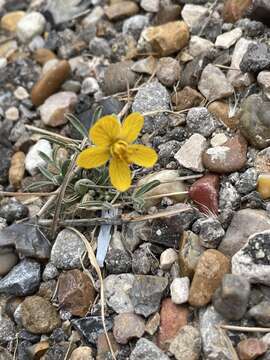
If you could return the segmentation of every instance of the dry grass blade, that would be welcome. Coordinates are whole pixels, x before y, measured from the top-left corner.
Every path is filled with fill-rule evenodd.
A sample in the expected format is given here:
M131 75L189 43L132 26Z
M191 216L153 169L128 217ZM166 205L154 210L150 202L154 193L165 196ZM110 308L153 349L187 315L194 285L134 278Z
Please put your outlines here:
M229 350L231 354L231 360L239 360L239 358L235 349L232 344L231 340L230 339L227 335L224 329L221 328L220 330L225 342L226 343Z
M270 332L270 328L258 327L245 327L241 326L227 325L220 325L220 328L227 330L243 332L257 332L266 333Z
M106 327L105 320L105 304L104 285L103 280L100 268L98 264L93 250L91 246L85 236L76 229L71 227L69 229L76 233L81 239L84 243L87 250L89 261L96 271L100 282L100 289L101 309L101 314L104 331L110 350L113 360L116 360L116 358L110 341Z

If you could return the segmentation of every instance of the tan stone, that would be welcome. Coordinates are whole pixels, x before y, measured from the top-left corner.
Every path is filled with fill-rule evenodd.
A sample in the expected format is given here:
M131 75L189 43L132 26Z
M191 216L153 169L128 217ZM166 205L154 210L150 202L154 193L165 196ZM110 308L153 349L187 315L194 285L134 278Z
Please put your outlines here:
M61 325L61 322L57 312L56 308L52 306L50 302L38 296L30 296L25 299L20 306L19 312L21 321L23 326L26 330L35 334L44 334L52 332L53 330Z
M30 355L31 353L31 358L37 360L41 358L46 352L50 346L49 342L47 341L41 341L29 347L28 346L28 351Z
M79 347L73 351L70 357L70 360L93 360L92 351L92 350L90 347L86 346L81 346Z
M187 307L181 305L177 305L172 302L171 298L167 298L162 301L160 316L160 326L158 334L158 339L157 337L159 347L163 349L168 349L170 344L178 333L181 328L187 325L187 320L189 311L188 311Z
M139 12L139 8L137 4L135 2L131 1L120 1L122 2L118 2L106 7L105 9L105 13L108 18L112 21L116 21L130 16L134 15Z
M257 190L259 193L262 199L266 199L270 198L270 174L260 174L257 181Z
M44 74L40 79L34 86L32 89L31 96L32 101L35 106L39 106L50 96L58 91L65 80L69 77L71 70L69 63L65 60L62 60L52 69Z
M4 42L4 43L0 45L0 57L3 57L8 58L12 56L17 49L18 48L17 41L13 40L9 40L11 41Z
M43 65L50 60L55 59L57 58L55 54L50 50L45 48L38 48L34 54L34 58L39 64Z
M176 110L179 111L187 109L198 106L203 102L204 98L199 92L192 88L188 86L186 86L181 90L177 92L172 95L172 102L175 106Z
M17 23L21 20L21 18L25 16L25 12L23 11L14 11L6 14L1 18L1 28L7 31L11 32L15 32L16 30Z
M190 290L189 301L190 305L197 307L201 307L207 305L211 300L213 294L220 284L224 275L230 271L230 263L229 259L220 252L213 249L211 249L204 252L199 259L195 272L191 285Z
M220 120L228 127L234 129L235 127L236 129L239 122L239 117L237 114L234 116L230 117L229 114L229 106L227 103L220 101L215 101L210 104L208 108L209 112L213 114Z
M249 338L239 342L237 346L237 350L239 357L240 360L254 360L258 358L259 356L264 354L267 350L267 346L264 342L257 338Z
M12 156L11 161L11 165L9 171L9 181L12 186L16 189L20 187L22 179L23 179L25 171L25 155L22 151L18 151Z
M148 27L143 34L145 41L151 45L153 51L159 56L166 56L174 53L179 51L183 48L188 44L189 36L189 30L187 24L183 21L174 21L158 26Z
M225 3L223 11L223 17L226 22L235 22L245 15L245 14L252 3L252 0L227 0Z
M98 336L97 345L97 353L96 360L106 360L111 356L111 352L109 347L107 339L104 333L102 333ZM116 357L119 349L119 346L115 340L112 334L112 333L109 332L108 334L111 344L114 353Z
M93 303L95 298L95 291L89 278L86 274L81 271L77 269L75 269L62 273L59 278L58 289L58 297L60 305L62 306L72 314L76 316L85 316L88 311L90 307Z

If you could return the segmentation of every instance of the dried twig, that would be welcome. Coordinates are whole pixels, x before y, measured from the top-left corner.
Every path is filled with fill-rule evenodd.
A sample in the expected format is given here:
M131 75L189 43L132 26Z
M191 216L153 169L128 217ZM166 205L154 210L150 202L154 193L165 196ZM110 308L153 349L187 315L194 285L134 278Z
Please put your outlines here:
M226 325L220 325L220 328L227 330L243 332L257 332L266 333L270 332L270 328L258 327L246 327L242 326Z
M93 266L97 273L100 283L100 291L101 311L101 315L104 331L107 341L113 360L116 360L116 357L114 353L106 327L105 318L105 300L104 285L101 271L96 259L94 252L86 237L77 230L76 229L71 227L69 229L76 233L82 240L84 243L88 253L88 257L91 264Z

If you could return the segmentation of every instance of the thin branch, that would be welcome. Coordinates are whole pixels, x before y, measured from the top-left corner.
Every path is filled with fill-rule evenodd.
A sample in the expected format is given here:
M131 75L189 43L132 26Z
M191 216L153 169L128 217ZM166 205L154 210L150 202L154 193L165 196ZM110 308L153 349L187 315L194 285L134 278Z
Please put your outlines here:
M14 192L0 191L0 196L7 197L11 197L34 196L43 197L52 196L56 196L57 194L57 192Z
M220 325L220 328L227 330L243 332L257 332L266 333L270 332L270 328L262 327L245 327L241 326L227 325Z

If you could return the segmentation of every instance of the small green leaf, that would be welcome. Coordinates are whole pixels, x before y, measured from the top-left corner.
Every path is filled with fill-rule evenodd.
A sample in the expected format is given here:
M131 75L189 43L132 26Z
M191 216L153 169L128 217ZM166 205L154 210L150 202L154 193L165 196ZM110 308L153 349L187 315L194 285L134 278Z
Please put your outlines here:
M47 169L43 166L38 166L38 167L40 171L45 177L53 182L54 182L54 174L53 174Z
M160 185L161 184L159 180L154 180L146 184L141 186L133 195L133 198L137 198L141 197L148 192L154 188Z
M40 190L40 188L50 185L50 186L55 185L50 181L49 181L43 180L45 181L40 181L33 183L28 186L27 186L25 190L30 192L34 192L38 190Z
M78 118L77 118L72 114L68 114L65 116L71 124L80 134L83 138L86 137L88 137L88 133L86 129L83 125Z
M94 188L96 186L94 182L89 179L80 179L75 183L74 188L75 192L81 195L83 195L87 193L90 188Z
M48 155L41 151L38 151L40 157L48 164L50 164L55 165L55 164L52 158L51 159Z

